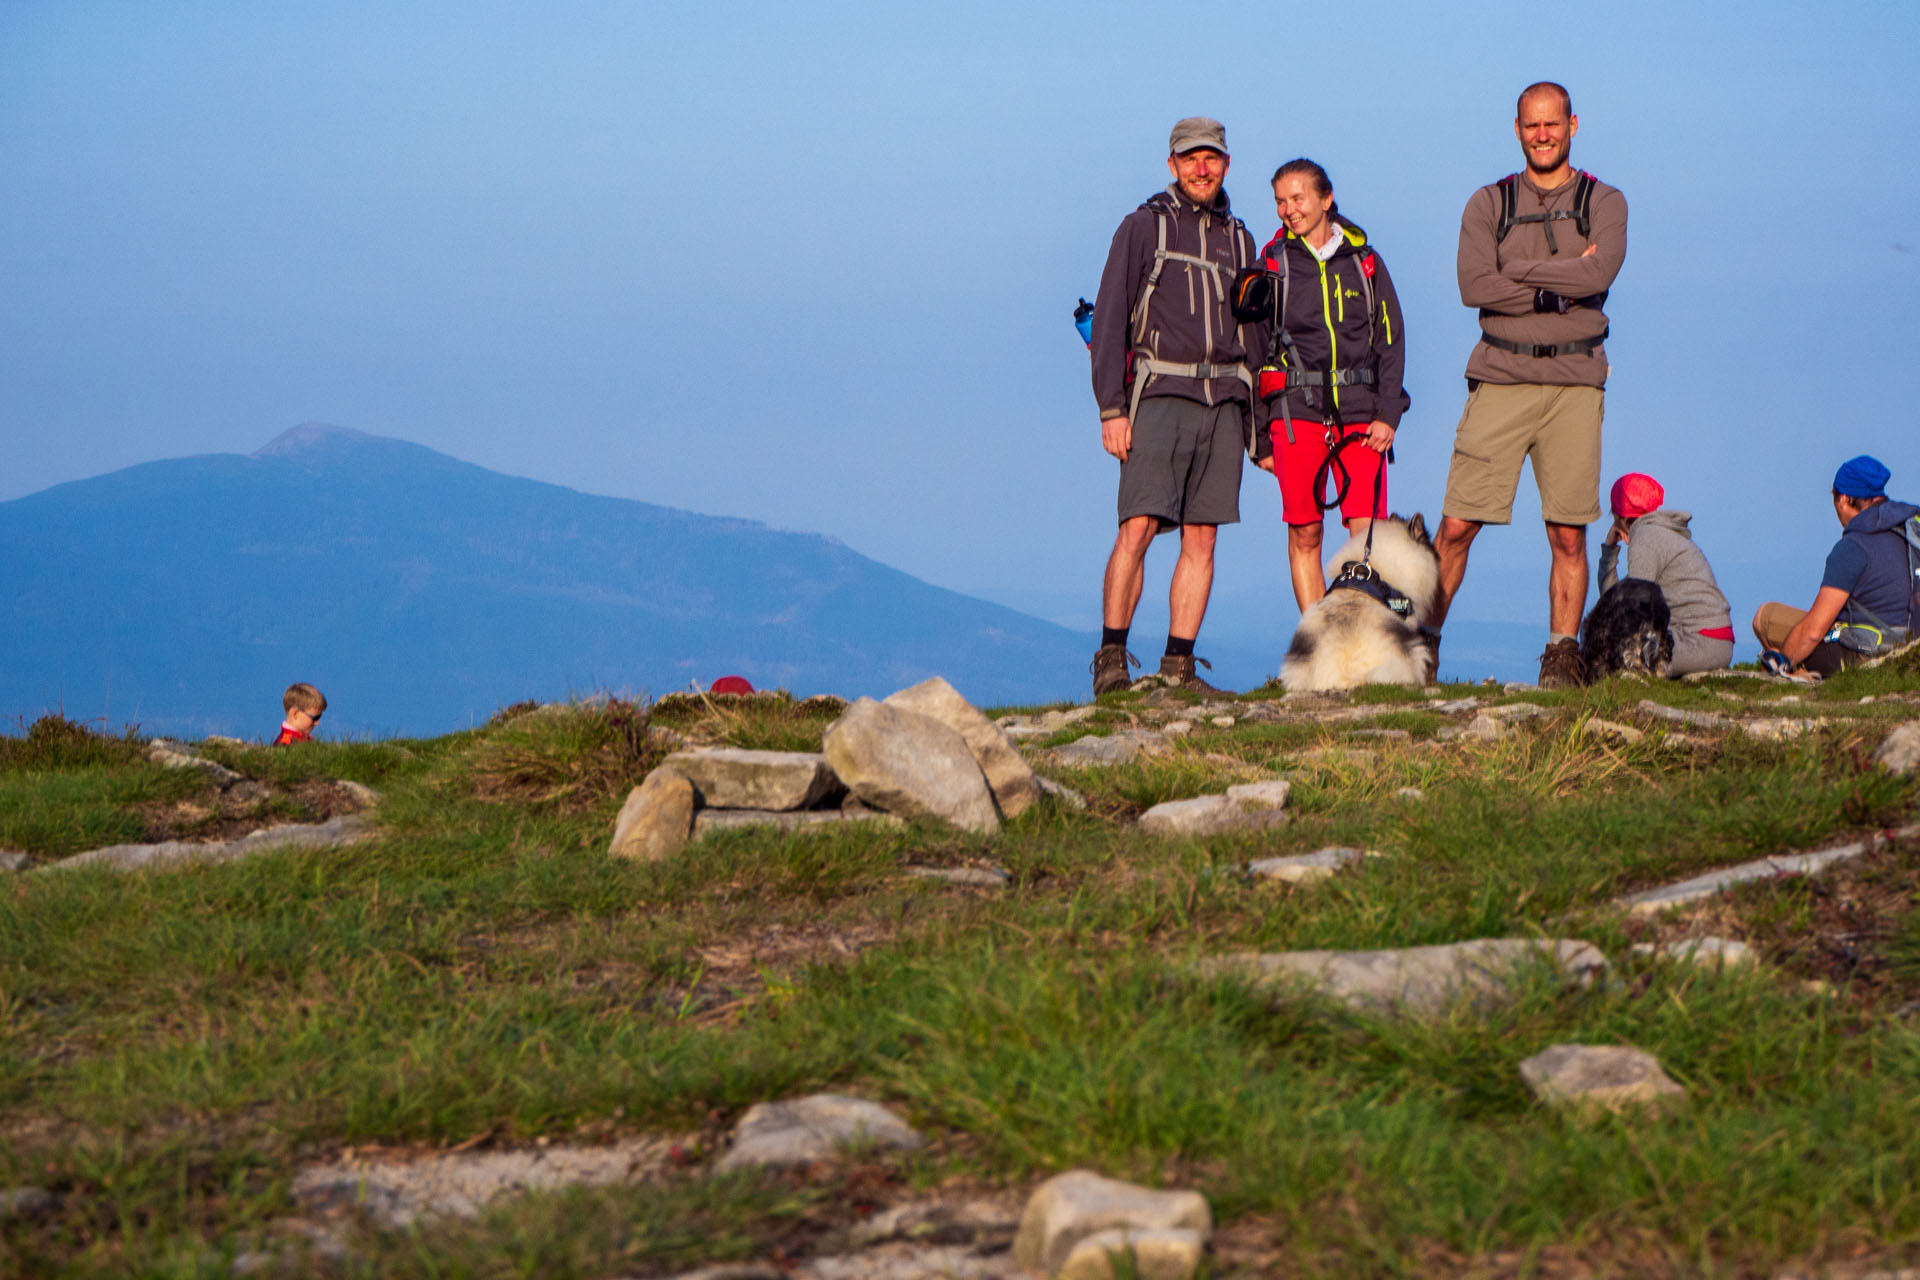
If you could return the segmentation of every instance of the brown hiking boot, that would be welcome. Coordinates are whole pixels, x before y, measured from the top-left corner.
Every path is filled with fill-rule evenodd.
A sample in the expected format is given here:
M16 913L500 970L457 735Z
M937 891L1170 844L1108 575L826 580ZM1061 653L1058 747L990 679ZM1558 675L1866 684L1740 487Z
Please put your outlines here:
M1131 683L1129 664L1136 669L1142 664L1123 646L1115 644L1102 646L1097 652L1090 666L1093 679L1093 691L1095 698L1106 693L1127 689Z
M1208 660L1190 655L1163 655L1158 675L1171 681L1181 688L1204 694L1221 694L1225 692L1213 686L1197 675L1196 664L1212 669Z
M1577 641L1569 638L1548 644L1541 657L1537 685L1542 689L1555 689L1579 687L1586 683L1586 672Z

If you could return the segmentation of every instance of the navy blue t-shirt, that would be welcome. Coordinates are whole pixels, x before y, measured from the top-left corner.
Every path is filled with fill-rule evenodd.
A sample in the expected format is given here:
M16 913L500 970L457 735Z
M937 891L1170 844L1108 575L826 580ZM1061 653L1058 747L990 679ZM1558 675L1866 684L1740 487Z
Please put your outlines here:
M1827 557L1821 585L1846 591L1851 598L1840 614L1840 621L1870 621L1853 609L1857 603L1886 625L1911 627L1911 587L1908 582L1907 548L1898 525L1917 510L1907 503L1886 502L1867 509L1849 523Z

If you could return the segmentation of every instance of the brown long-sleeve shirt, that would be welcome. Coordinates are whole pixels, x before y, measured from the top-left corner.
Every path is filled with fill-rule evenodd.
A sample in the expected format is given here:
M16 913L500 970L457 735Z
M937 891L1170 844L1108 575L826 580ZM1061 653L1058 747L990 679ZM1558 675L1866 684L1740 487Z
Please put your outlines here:
M1552 345L1595 337L1606 330L1605 297L1626 258L1627 200L1618 189L1597 181L1590 201L1590 236L1582 237L1573 219L1551 223L1558 253L1549 252L1544 223L1516 223L1503 241L1496 241L1502 199L1497 183L1482 187L1471 196L1461 218L1457 266L1462 304L1478 309L1482 331L1509 342ZM1467 378L1498 384L1533 384L1604 387L1608 368L1603 346L1582 354L1541 357L1517 354L1477 341L1465 369ZM1573 209L1575 179L1543 193L1524 172L1514 180L1517 215ZM1565 314L1534 311L1535 291L1545 289L1582 302ZM1592 256L1582 256L1590 243L1600 247Z

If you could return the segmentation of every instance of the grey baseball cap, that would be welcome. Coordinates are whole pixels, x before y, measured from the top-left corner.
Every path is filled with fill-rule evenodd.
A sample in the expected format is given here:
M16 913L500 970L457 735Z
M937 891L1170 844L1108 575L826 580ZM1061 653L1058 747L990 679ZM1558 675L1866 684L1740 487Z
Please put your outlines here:
M1204 117L1190 117L1181 120L1173 127L1170 138L1170 154L1182 154L1197 149L1206 148L1214 150L1225 156L1229 155L1225 138L1224 126L1216 120Z

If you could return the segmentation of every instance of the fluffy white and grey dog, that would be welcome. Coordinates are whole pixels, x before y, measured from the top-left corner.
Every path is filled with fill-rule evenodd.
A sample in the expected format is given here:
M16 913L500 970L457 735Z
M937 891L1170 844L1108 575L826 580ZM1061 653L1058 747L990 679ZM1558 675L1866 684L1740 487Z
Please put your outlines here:
M1281 681L1288 691L1325 691L1349 689L1368 683L1423 685L1431 674L1432 651L1420 642L1419 625L1434 601L1438 584L1438 559L1420 513L1408 520L1395 516L1375 522L1371 569L1378 578L1412 603L1409 615L1402 617L1368 592L1348 588L1332 589L1304 612L1282 664ZM1332 574L1364 559L1365 537L1352 538L1336 553Z

